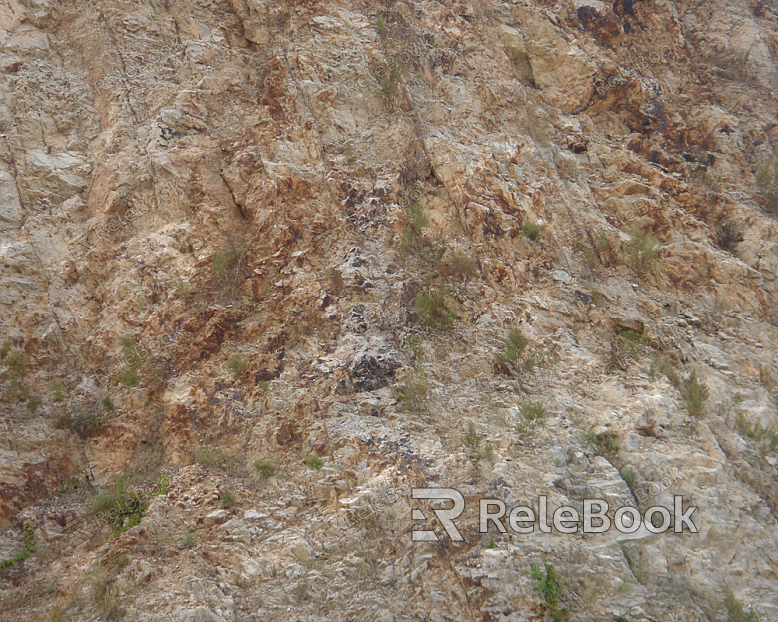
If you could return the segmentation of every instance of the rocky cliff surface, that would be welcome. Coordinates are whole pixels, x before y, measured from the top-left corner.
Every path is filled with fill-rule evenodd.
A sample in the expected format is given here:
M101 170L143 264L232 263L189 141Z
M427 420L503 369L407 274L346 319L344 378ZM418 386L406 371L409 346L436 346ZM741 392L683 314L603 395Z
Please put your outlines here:
M0 621L37 620L511 620L778 620L778 308L778 117L778 9L761 0L566 0L353 2L233 0L128 1L0 0L0 560ZM478 499L501 499L508 508L535 501L545 494L552 508L596 497L620 505L673 507L674 495L695 507L699 532L567 534L479 532ZM465 541L452 542L411 488L456 487L468 505L457 523ZM412 528L437 529L438 543L411 542ZM427 521L412 520L412 508L423 509Z

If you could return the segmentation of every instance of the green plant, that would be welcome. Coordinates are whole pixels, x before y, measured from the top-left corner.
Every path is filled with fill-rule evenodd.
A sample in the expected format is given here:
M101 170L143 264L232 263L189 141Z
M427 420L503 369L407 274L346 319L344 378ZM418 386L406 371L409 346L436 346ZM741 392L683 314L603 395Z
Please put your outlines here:
M309 592L309 585L307 573L300 579L292 590L292 593L297 601L301 601L306 600L310 597Z
M561 591L561 587L559 583L558 576L552 565L546 562L545 553L542 556L542 566L538 562L534 562L531 567L531 577L535 585L535 589L541 601L541 606L545 614L549 617L552 622L568 622L569 616L567 609L563 607L560 601Z
M42 402L41 398L35 397L31 397L28 401L26 405L27 410L31 413L35 413L38 408Z
M26 357L20 352L11 350L11 342L5 341L0 349L0 362L4 368L0 373L0 401L10 403L17 403L23 401L29 397L29 390L24 383L24 379L28 373L27 370ZM31 412L38 408L36 404ZM32 408L28 403L28 409Z
M410 204L407 218L408 222L406 226L404 238L400 245L400 251L405 254L421 251L430 244L423 236L423 229L429 225L429 220L421 203L415 201Z
M724 597L723 604L727 612L727 622L759 622L759 618L756 612L751 608L747 614L743 603L735 597L734 593L729 586L725 585L723 589Z
M458 316L456 308L450 301L448 295L448 289L443 287L438 287L427 294L423 292L418 293L416 301L416 311L426 326L435 327L445 327L450 325Z
M102 403L105 409L109 412L114 413L116 410L115 404L113 402L110 397L105 397L102 401Z
M628 486L630 490L633 490L636 484L636 474L632 468L624 468L619 472L622 478Z
M223 508L228 508L233 506L236 502L236 497L234 493L230 490L226 490L221 494L220 501Z
M481 441L481 436L477 432L475 426L472 422L468 423L467 431L463 434L462 439L463 444L470 448L472 451L476 451Z
M378 31L380 35L385 35L387 31L387 24L384 17L379 14L376 18L376 26Z
M226 298L233 298L237 295L240 285L241 272L246 255L246 250L236 236L232 236L223 250L215 252L212 259L213 272L217 279L220 291Z
M680 390L688 411L690 415L697 417L702 416L705 401L709 398L709 391L707 386L697 378L696 373L693 372L684 382Z
M34 528L30 524L26 523L22 526L25 533L25 545L22 551L9 559L0 560L0 576L4 572L6 568L14 564L28 559L35 550Z
M488 533L488 537L483 543L483 548L488 549L496 549L496 544L493 533L492 534L491 528Z
M120 371L115 375L116 380L122 384L127 387L133 387L138 385L139 381L138 376L137 369L133 368L129 368Z
M390 101L394 100L396 86L394 81L388 78L383 78L381 82L380 91L381 96L385 98Z
M542 401L538 401L534 402L530 401L524 401L519 406L519 410L524 420L523 424L518 424L522 427L517 426L517 429L524 429L528 426L534 427L544 425L546 414L546 408Z
M527 105L526 108L529 134L533 139L544 148L548 148L551 146L550 133L551 129L547 121L541 117L536 108L531 105Z
M185 534L184 545L187 548L193 548L196 542L195 536L193 532L190 531Z
M512 328L508 333L504 343L504 351L496 354L495 359L498 365L505 366L509 364L516 368L529 342L524 336L520 328Z
M542 233L546 228L546 224L533 223L529 221L525 221L522 226L522 232L524 236L533 242L537 242L540 237Z
M52 403L56 403L61 402L64 398L65 386L62 382L58 381L53 381L48 384L48 388L50 392L51 396L50 398Z
M109 573L100 576L93 582L91 593L93 601L102 617L110 621L123 619L124 611L120 604L118 591L115 586L116 573Z
M71 429L79 438L84 439L88 438L93 435L102 427L106 420L105 416L100 410L99 404L95 402L89 405L77 402L71 406L68 412L64 414L58 422L58 427Z
M268 381L259 381L256 383L258 388L263 391L268 391L270 386L270 382Z
M216 449L206 446L200 446L192 451L191 460L192 464L200 464L207 467L214 467L221 468L228 471L236 471L240 469L243 461L238 457L228 453L221 449Z
M254 467L258 470L260 475L263 479L267 479L276 473L278 469L278 467L272 463L267 461L262 460L258 460L253 463Z
M461 253L456 253L441 266L441 272L443 276L450 279L454 282L461 282L466 283L477 274L477 261L473 258Z
M399 388L394 391L394 395L395 399L408 409L417 408L426 401L429 391L429 386L423 366L419 365L418 369L411 369L406 372Z
M494 449L491 443L486 443L484 447L476 453L475 458L476 462L483 460L493 463L495 458L495 454Z
M120 477L112 490L105 490L98 494L92 505L91 511L98 518L103 520L114 528L113 537L116 538L128 529L139 524L143 518L148 505L146 500L139 495L128 491L127 481L125 477Z
M639 276L654 271L659 263L659 256L658 241L655 236L646 232L639 225L634 224L630 230L629 233L631 239L624 245L626 260Z
M731 219L715 227L716 235L716 242L719 247L733 253L735 245L743 240L743 229L737 219Z
M591 444L596 454L608 458L614 457L619 451L619 445L615 442L615 438L611 432L607 431L595 434L593 430L590 430L585 434L584 439Z
M675 388L680 390L683 384L681 379L670 361L662 357L656 357L651 364L651 370L654 374L661 373L667 377L670 382Z
M774 215L778 214L778 159L773 159L771 163L759 167L755 176L757 189L768 212Z
M229 359L228 364L228 368L232 373L236 373L244 371L249 363L245 359L239 356L234 356Z
M774 430L762 427L760 423L751 424L742 412L738 412L737 423L737 427L740 433L757 442L759 446L760 453L763 457L770 453L774 452L778 446L778 433Z
M319 457L314 455L310 455L305 457L305 462L307 466L311 469L315 471L320 471L324 464L324 461Z

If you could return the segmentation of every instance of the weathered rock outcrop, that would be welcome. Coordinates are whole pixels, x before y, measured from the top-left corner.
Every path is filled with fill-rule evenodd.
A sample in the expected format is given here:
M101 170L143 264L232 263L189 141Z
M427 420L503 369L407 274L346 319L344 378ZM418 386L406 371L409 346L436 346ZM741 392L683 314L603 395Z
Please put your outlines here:
M543 555L556 571L570 620L718 620L739 603L765 620L778 620L778 226L777 12L768 3L743 0L404 2L273 1L157 2L10 0L0 5L0 561L22 554L31 532L36 550L0 574L0 619L271 620L539 620L554 613L527 572ZM673 507L674 495L695 506L699 533L503 534L479 533L478 499L498 498L510 508L541 496L554 508L596 497L617 505ZM426 485L458 488L467 507L457 523L465 542L453 543L410 489ZM438 545L411 541L417 506L441 536ZM528 340L522 357L496 359L513 327ZM122 499L145 493L140 511Z

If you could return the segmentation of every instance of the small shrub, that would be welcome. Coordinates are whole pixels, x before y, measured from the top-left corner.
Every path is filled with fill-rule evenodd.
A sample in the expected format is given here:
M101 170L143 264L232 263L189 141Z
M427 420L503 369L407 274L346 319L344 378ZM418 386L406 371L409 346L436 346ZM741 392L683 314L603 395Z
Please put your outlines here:
M224 250L215 252L212 259L213 272L216 277L221 294L228 298L233 298L237 296L240 285L240 280L241 272L246 255L246 250L236 237L231 237Z
M477 432L475 426L472 422L469 421L467 431L463 434L462 439L463 444L470 448L473 451L478 450L477 449L480 444L481 440L481 436Z
M27 410L31 413L35 413L42 402L41 398L33 397L29 399L26 405Z
M380 35L385 35L387 31L387 24L385 18L379 14L376 18L376 27Z
M528 426L534 427L539 425L541 426L544 424L546 415L546 408L542 401L533 402L531 401L525 401L520 404L519 407L520 412L524 421L521 428L517 425L517 429L524 429Z
M128 529L139 524L144 516L147 508L147 502L136 495L130 494L127 489L127 480L121 476L112 490L105 490L98 494L92 505L92 514L100 515L101 519L112 526L114 530L112 537L116 538Z
M766 209L769 213L774 215L778 214L778 159L774 159L771 163L759 167L755 176L757 189L764 204Z
M111 399L110 397L105 397L102 401L102 403L105 409L109 412L113 413L117 410L115 405Z
M450 279L455 282L467 283L471 279L477 274L477 263L475 259L463 254L456 253L441 267L441 272L443 276Z
M220 502L223 508L228 508L233 506L236 502L236 497L234 493L229 490L225 490L221 495Z
M510 364L516 368L529 342L524 336L520 328L512 328L505 339L503 352L497 353L494 358L499 365L505 365Z
M257 381L257 386L260 390L264 391L268 391L270 386L270 382L268 381Z
M418 365L423 365L425 356L425 352L423 342L421 338L416 336L412 336L407 339L406 345L409 351L410 351L412 360Z
M394 391L394 395L395 399L408 409L418 408L426 401L429 391L429 385L426 379L426 375L422 366L417 369L409 370L405 375L400 387Z
M491 443L486 443L484 447L476 453L475 458L476 461L485 460L490 463L494 463L495 455L494 449Z
M108 574L100 577L94 581L91 592L92 598L102 618L112 621L119 620L124 617L124 610L121 605L119 600L118 591L114 584L116 576L112 574Z
M735 219L725 221L722 225L716 225L716 242L719 247L726 251L733 252L736 244L743 241L742 228L740 223Z
M380 92L381 96L382 96L390 102L394 100L395 92L395 83L388 78L383 78L381 82Z
M697 378L696 373L693 372L684 382L681 392L688 411L690 415L697 417L702 416L705 401L709 398L709 391L707 386Z
M194 533L190 531L186 533L184 541L184 546L189 549L190 549L195 546L196 541Z
M238 373L243 371L246 369L248 362L240 356L234 356L229 359L228 364L229 370L233 373Z
M757 442L760 452L763 457L770 453L773 453L778 447L778 433L774 430L762 427L759 423L751 424L742 412L738 412L737 427L739 432L745 436Z
M320 471L324 464L324 461L319 457L314 455L310 455L305 457L305 462L307 466L311 469L315 471Z
M496 547L496 543L494 537L494 536L491 530L489 530L489 534L487 538L483 543L483 548L488 549L495 549Z
M263 479L267 479L276 473L278 469L276 465L268 461L258 460L253 463L254 467L258 470L260 475Z
M215 449L205 446L201 446L193 450L190 461L194 464L200 464L207 467L221 468L228 471L236 471L240 469L241 465L241 459L226 452L220 449Z
M591 430L585 434L585 440L591 444L596 454L611 459L619 452L619 445L615 442L615 438L612 433L608 431L596 434Z
M628 486L630 490L634 489L636 482L636 474L632 468L625 468L620 470L620 474L622 478Z
M0 401L11 403L17 403L23 401L29 397L29 390L24 384L23 380L27 374L26 357L20 352L11 350L11 342L5 341L0 349L0 362L5 369L0 372Z
M416 303L416 311L426 326L435 327L444 327L448 326L456 320L458 316L456 309L450 301L448 297L448 290L443 287L439 287L427 294L423 292L418 292Z
M545 553L542 557L543 566L536 562L531 565L531 577L535 585L535 590L541 601L541 606L543 610L553 622L568 622L569 616L567 609L562 606L560 601L561 591L561 587L559 583L558 576L552 565L546 562Z
M533 242L537 242L544 230L546 229L546 225L537 223L533 223L529 221L525 221L522 226L522 232L524 236L528 239Z
M53 381L49 383L48 388L50 392L50 398L52 403L57 403L63 401L64 397L65 390L65 386L62 382L58 381Z
M630 241L624 244L625 254L626 260L639 276L654 271L658 265L659 259L658 241L655 236L644 231L639 225L635 224L629 231Z
M406 226L404 238L400 245L400 251L405 254L417 253L422 251L429 247L430 243L423 235L423 229L429 225L429 220L421 203L414 201L409 205L409 212L407 216L408 223Z
M104 414L99 410L99 406L95 403L88 405L77 403L62 417L62 420L58 422L59 426L70 429L82 439L86 439L92 436L102 427L106 420Z
M759 618L756 612L752 608L746 614L744 605L741 601L737 599L729 586L725 585L723 590L724 594L724 600L723 604L727 612L727 622L759 622Z
M308 578L307 574L300 579L299 579L297 583L293 589L292 588L292 593L297 601L302 601L310 599Z
M119 371L115 376L116 380L122 384L127 387L136 387L139 383L138 374L137 369L133 368L130 368Z
M26 538L25 545L22 551L11 558L0 560L0 576L4 572L6 568L14 564L28 559L35 550L34 528L29 524L25 523L23 527Z

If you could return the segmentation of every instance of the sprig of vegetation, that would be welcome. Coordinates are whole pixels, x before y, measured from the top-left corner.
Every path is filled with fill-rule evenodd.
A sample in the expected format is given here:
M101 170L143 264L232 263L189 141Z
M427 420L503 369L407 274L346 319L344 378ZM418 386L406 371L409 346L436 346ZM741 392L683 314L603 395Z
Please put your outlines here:
M584 440L591 444L596 454L610 459L616 456L620 448L611 432L607 431L595 434L593 430L589 430L584 436Z
M525 221L522 226L522 232L524 236L528 239L533 242L537 242L543 232L546 228L545 224L534 223L529 221Z
M568 622L569 618L568 610L561 605L560 598L562 590L559 581L557 573L551 564L546 561L545 553L542 556L542 566L538 562L534 562L531 567L531 577L535 585L535 590L541 600L541 606L545 614L549 617L552 622Z
M770 163L759 167L755 176L757 189L768 213L775 215L778 214L778 159L773 159Z
M753 609L749 609L748 613L746 613L744 604L735 597L734 593L730 587L725 585L723 589L724 596L724 600L723 604L727 612L727 622L759 622L759 618L757 614Z
M448 288L440 286L427 293L421 291L418 293L416 301L416 311L425 325L430 327L443 328L452 324L458 318L458 313L454 304L450 301Z
M273 475L278 471L278 467L271 462L262 460L258 460L253 463L254 467L258 470L260 475L263 479L267 479Z
M314 455L310 455L305 457L305 462L307 466L311 469L315 471L320 471L324 464L324 461L319 457Z
M547 412L543 401L526 401L519 404L519 410L524 422L517 423L517 430L525 430L528 428L533 428L544 425Z
M653 235L644 231L639 225L634 224L629 232L630 240L624 244L625 256L627 261L639 276L654 272L659 262L659 252L658 239Z
M25 545L22 551L11 558L0 561L0 574L1 576L5 569L14 564L26 560L35 550L34 528L28 523L26 523L22 526L26 536Z
M697 417L702 416L705 401L709 398L709 390L707 386L697 378L696 373L694 371L684 382L683 386L680 390L688 411L690 415Z
M237 355L232 357L228 361L228 369L233 373L238 373L244 371L249 363L245 359Z
M726 251L733 252L736 244L743 241L743 228L737 219L731 219L715 226L716 236L716 242L719 247Z

